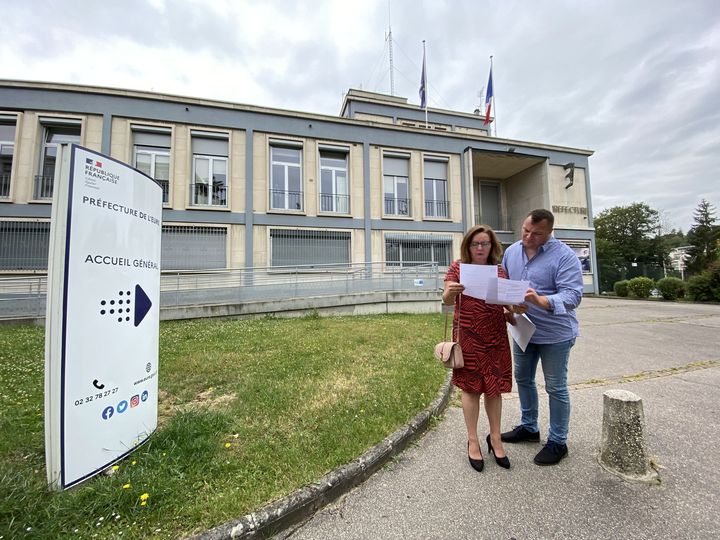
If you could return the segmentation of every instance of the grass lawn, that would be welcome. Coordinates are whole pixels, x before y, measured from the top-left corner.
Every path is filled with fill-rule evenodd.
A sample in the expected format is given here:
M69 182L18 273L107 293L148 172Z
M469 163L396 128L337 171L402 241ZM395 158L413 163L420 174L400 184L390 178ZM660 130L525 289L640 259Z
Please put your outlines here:
M177 538L195 533L248 513L308 483L356 457L410 419L433 400L447 373L432 357L433 345L443 337L441 314L284 319L172 321L160 324L159 429L148 442L119 464L113 476L101 475L63 493L49 493L46 486L43 413L44 329L37 327L0 327L0 538Z

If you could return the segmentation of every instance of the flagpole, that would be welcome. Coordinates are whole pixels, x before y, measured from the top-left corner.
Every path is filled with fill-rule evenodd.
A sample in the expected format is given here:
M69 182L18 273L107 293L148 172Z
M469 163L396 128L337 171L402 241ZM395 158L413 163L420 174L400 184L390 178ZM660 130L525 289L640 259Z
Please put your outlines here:
M495 97L494 84L495 86L494 80L493 82L493 86L492 103L494 111L494 122L493 120L494 125L495 137L497 137L497 109ZM490 61L491 65L490 69L492 75L493 67L493 55L490 55Z
M425 120L425 128L428 129L428 120L427 99L427 88L428 90L427 81L426 58L425 40L423 40L423 70L425 81Z

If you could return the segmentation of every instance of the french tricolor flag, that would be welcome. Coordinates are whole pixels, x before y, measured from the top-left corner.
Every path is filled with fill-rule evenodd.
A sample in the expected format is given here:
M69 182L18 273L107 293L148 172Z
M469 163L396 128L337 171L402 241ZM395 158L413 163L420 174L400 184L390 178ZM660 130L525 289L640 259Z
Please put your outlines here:
M491 65L485 101L485 116L484 125L488 125L490 118L491 108L493 96L492 73L492 67Z

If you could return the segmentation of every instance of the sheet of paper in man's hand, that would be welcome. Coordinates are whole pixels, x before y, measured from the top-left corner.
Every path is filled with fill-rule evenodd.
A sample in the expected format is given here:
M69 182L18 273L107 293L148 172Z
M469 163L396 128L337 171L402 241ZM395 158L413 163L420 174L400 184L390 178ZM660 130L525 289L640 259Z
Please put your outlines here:
M460 282L465 288L462 294L485 300L487 293L487 288L488 280L492 278L497 278L498 273L498 269L496 265L485 265L460 263Z
M487 294L486 303L493 304L516 305L524 302L526 292L529 287L529 281L518 281L501 278L488 278L487 287Z
M535 331L535 326L525 314L520 315L514 314L516 324L514 325L507 323L508 328L513 339L516 342L523 352L526 350L527 345Z

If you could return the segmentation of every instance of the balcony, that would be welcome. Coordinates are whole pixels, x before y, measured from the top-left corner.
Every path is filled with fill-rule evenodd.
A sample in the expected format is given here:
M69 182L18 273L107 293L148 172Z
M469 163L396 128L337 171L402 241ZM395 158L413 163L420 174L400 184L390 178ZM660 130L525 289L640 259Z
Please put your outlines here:
M303 211L303 191L297 191L279 190L271 189L270 192L271 209L288 210L294 210Z
M448 210L449 208L449 202L445 200L425 200L425 217L448 218L449 216Z
M390 216L409 216L410 202L410 198L392 198L386 196L384 199L384 214Z
M208 197L209 186L205 183L191 183L191 204L196 205L206 205L223 207L227 207L227 185L217 183L212 185L211 189L210 200Z
M0 198L9 198L10 194L10 174L0 174Z
M35 175L35 185L34 198L37 200L48 199L52 199L53 193L54 175Z
M320 208L321 212L328 212L345 214L349 213L349 196L329 193L320 193Z
M162 180L154 179L155 183L157 183L162 189L162 200L163 204L167 204L169 201L169 180Z

